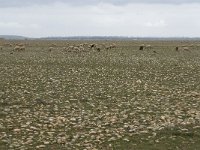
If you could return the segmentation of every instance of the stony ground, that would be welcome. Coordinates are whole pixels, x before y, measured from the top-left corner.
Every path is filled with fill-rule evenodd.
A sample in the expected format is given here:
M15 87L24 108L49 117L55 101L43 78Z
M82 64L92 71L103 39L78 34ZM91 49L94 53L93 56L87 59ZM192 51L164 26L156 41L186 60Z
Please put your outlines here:
M116 42L117 47L111 50L107 50L76 53L62 52L61 47L65 45L65 42L57 42L58 48L49 53L48 46L51 42L33 41L29 42L25 52L15 52L11 53L12 47L6 47L0 50L0 149L4 150L9 149L29 150L33 149L76 149L95 150L99 149L108 150L114 149L118 150L127 149L160 149L164 150L171 149L189 150L200 149L200 48L198 42L145 42L152 45L151 49L139 51L138 47L142 42L127 41L121 42ZM189 51L175 51L175 45L190 44Z

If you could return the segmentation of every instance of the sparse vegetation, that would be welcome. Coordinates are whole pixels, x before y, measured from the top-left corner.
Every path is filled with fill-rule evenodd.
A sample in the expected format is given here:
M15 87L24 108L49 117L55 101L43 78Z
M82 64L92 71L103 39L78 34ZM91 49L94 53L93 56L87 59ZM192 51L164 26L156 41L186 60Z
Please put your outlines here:
M80 41L26 41L26 50L19 53L14 51L12 47L6 46L0 51L0 149L22 149L26 150L35 149L101 149L105 150L114 149L158 149L167 150L182 149L189 150L200 149L199 139L200 134L200 51L199 42L177 41L115 41L114 45L112 41L88 41L87 43ZM184 43L190 52L185 51L177 52L180 49L176 46ZM150 45L149 50L139 51L142 44L146 45ZM20 43L22 41L9 41L9 45L15 45L16 42ZM72 53L76 47L79 53ZM7 45L4 43L0 41L0 45ZM194 46L189 47L190 43ZM88 51L83 54L82 51ZM51 52L47 52L48 48Z

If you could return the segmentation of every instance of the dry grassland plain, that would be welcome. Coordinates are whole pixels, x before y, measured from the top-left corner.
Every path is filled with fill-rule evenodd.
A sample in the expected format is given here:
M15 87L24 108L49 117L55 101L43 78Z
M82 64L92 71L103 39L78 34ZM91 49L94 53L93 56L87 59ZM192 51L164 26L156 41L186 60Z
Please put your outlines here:
M176 149L187 150L200 150L200 41L50 41L40 40L10 41L0 40L0 48L0 150L12 149L21 150L50 149L54 150L58 149L113 150L111 149L122 150L136 149L159 150L172 150ZM24 49L15 49L16 46L20 46ZM144 49L139 50L143 44Z

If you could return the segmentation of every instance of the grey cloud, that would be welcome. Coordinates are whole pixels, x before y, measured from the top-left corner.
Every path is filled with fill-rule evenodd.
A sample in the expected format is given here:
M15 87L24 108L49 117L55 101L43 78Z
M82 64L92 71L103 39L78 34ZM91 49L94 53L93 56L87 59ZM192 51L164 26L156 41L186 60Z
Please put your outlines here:
M47 5L55 3L60 3L58 2L65 3L71 5L93 5L101 3L107 3L115 5L123 5L137 3L154 4L158 3L159 4L176 4L193 3L200 3L200 1L198 0L0 0L0 7L20 7L36 5Z

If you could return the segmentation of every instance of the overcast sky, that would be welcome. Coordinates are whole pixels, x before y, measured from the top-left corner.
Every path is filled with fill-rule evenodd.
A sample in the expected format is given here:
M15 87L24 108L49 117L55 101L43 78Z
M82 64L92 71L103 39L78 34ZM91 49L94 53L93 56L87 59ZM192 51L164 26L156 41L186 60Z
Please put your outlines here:
M60 36L131 36L144 37L148 36L153 37L200 37L200 0L0 0L0 35L21 35L31 37Z

